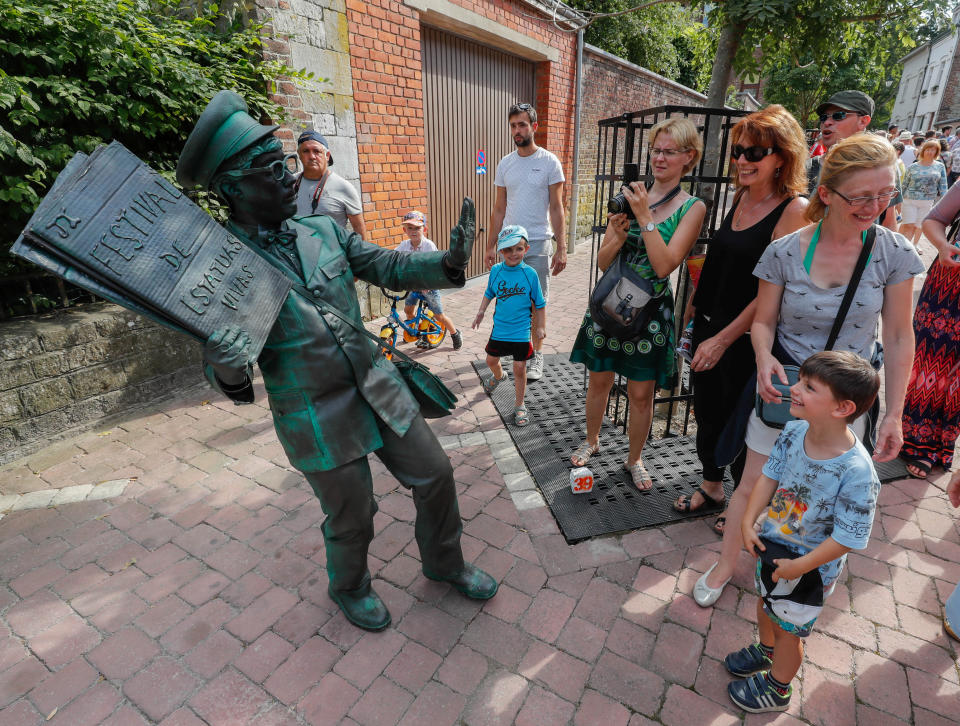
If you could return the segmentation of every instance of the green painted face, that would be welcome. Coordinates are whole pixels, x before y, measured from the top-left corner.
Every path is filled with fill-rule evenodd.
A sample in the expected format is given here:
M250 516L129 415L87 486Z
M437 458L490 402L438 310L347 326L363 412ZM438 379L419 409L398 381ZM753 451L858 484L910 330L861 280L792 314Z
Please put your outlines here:
M289 164L284 164L286 157L281 149L275 149L259 155L253 159L250 168L243 171L243 175L236 178L228 178L220 184L223 193L230 198L233 219L242 223L254 223L266 227L276 226L296 214L296 176L291 170ZM284 168L280 179L274 173L277 169L277 162Z

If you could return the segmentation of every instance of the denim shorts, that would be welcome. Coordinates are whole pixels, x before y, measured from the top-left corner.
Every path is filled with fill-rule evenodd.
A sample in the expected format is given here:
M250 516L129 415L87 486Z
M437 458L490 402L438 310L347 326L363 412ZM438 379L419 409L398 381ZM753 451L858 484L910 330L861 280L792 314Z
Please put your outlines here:
M405 301L405 306L415 306L419 300L423 300L427 308L432 311L435 315L441 315L443 312L439 290L425 290L421 291L414 291L409 294Z

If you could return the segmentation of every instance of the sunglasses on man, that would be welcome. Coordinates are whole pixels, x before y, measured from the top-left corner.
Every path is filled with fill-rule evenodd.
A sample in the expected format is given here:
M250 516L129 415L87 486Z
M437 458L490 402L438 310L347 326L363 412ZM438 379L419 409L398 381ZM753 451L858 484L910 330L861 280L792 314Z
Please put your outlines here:
M846 118L851 112L841 110L826 114L819 114L819 123L823 124L828 118L834 121L840 121ZM858 113L856 115L858 116L863 115Z
M777 151L777 147L769 147L755 146L745 147L736 143L731 150L731 155L735 160L739 160L743 156L750 162L759 162L765 157Z

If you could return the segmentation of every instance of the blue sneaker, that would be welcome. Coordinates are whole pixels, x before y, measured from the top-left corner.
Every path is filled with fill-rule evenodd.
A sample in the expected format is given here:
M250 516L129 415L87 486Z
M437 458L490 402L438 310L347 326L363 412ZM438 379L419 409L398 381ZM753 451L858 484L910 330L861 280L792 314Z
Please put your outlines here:
M735 704L747 712L758 713L781 711L787 710L792 692L792 685L789 689L787 694L782 695L768 682L765 671L751 675L747 679L734 681L727 685L728 695Z
M723 661L727 669L734 677L744 678L762 670L767 669L772 665L772 661L764 652L756 642L747 647L727 655Z

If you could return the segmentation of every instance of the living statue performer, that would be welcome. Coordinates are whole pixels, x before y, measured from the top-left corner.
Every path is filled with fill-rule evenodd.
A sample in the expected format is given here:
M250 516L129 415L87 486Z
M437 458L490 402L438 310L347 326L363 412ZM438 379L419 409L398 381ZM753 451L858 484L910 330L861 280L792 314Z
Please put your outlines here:
M292 465L303 473L319 500L326 517L322 527L326 546L330 596L353 624L368 630L381 630L391 623L390 613L372 588L367 558L376 510L368 454L375 453L402 485L411 489L416 509L415 533L426 578L448 582L469 598L490 599L499 588L493 577L464 561L460 543L462 524L458 508L452 466L396 367L379 352L375 344L322 306L332 307L362 326L354 279L393 289L462 288L474 238L475 214L472 200L465 198L458 224L451 233L449 251L409 255L386 250L346 231L325 215L296 218L295 154L285 154L272 126L261 125L249 115L243 98L232 91L220 91L209 103L186 142L177 167L177 181L185 188L202 187L215 193L230 207L226 227L241 241L264 255L304 288L320 306L294 289L289 293L258 359L278 437ZM239 404L254 401L247 334L238 327L215 331L204 347L204 372L214 387Z

